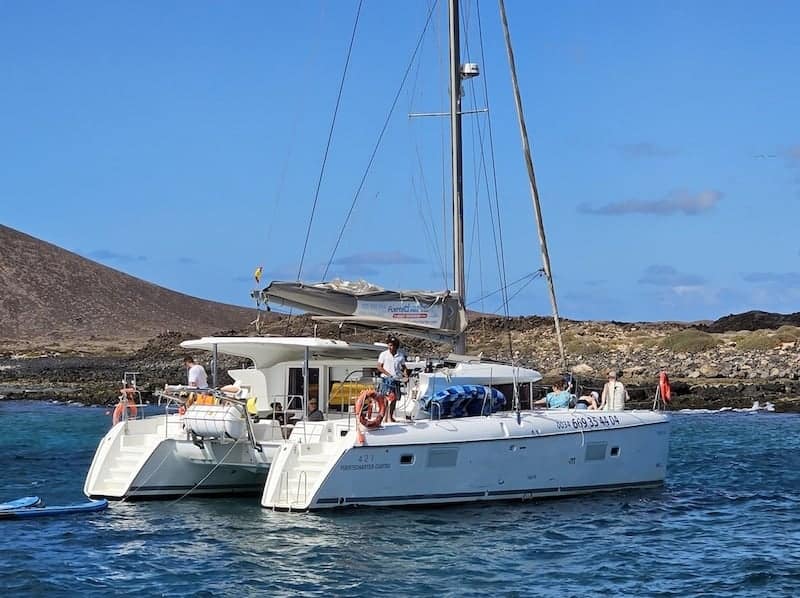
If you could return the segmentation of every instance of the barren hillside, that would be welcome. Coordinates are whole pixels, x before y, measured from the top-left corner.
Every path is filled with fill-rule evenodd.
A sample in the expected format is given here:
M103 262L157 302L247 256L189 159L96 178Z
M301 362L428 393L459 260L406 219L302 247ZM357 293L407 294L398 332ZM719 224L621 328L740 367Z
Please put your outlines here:
M0 341L55 344L60 341L67 347L100 345L122 339L129 341L148 339L166 330L181 330L204 334L225 329L242 329L253 319L253 310L194 298L141 280L0 224Z

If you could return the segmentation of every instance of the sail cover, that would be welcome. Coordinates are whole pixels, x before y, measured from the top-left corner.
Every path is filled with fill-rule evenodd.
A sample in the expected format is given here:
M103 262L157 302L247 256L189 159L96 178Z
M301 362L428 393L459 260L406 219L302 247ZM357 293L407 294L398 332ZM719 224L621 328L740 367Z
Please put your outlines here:
M436 340L449 340L466 330L467 323L466 312L459 297L449 292L407 291L390 291L364 281L353 282L336 279L329 282L309 284L298 282L272 282L264 289L254 293L255 297L263 302L300 309L314 315L315 319L334 322L347 322L368 327L385 329Z

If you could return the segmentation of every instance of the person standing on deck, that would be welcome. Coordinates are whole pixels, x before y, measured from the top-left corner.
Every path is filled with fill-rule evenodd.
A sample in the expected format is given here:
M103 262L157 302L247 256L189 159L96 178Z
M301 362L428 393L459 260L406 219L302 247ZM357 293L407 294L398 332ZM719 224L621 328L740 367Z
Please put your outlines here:
M385 396L387 401L387 408L385 420L391 422L395 422L394 415L396 401L400 396L400 382L406 371L406 355L399 349L400 345L399 340L394 336L389 336L387 340L388 348L379 355L377 368L381 374L381 384L379 389L379 393Z
M184 365L188 371L188 386L198 388L207 388L208 386L206 372L202 365L196 363L191 355L187 355L184 359Z
M627 391L622 383L617 380L617 371L611 370L608 374L608 381L604 386L601 397L601 401L600 410L609 411L622 411L625 407L625 403L629 398Z

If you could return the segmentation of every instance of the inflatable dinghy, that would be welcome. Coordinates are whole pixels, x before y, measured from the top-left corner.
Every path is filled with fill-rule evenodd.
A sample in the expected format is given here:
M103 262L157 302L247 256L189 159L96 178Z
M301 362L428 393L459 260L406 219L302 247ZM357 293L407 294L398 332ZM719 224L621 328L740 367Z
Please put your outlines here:
M38 507L42 505L42 500L37 496L30 496L28 497L24 497L4 503L0 503L0 511L5 511L23 508Z
M38 507L34 506L0 510L0 519L9 519L39 517L54 516L99 511L104 509L108 506L108 502L105 498L100 500L92 500L85 503L63 506L46 506Z

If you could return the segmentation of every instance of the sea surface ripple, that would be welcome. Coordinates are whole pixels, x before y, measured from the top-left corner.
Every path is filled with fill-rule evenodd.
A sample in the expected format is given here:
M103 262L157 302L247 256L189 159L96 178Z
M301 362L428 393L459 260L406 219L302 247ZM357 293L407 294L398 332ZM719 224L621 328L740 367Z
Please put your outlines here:
M798 596L800 587L800 415L752 413L684 414L673 415L668 481L663 488L556 500L415 509L357 509L316 514L280 513L262 509L255 498L114 503L104 512L66 517L0 521L0 586L8 595L87 596L412 596L768 596ZM95 447L111 422L103 409L36 402L0 402L0 502L36 493L50 505L82 502L82 487Z

